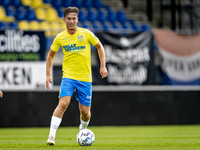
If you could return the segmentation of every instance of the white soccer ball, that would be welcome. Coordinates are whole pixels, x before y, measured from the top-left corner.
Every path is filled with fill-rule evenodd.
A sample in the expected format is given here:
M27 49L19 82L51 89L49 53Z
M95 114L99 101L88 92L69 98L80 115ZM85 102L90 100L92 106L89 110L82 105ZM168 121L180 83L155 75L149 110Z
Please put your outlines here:
M95 135L94 134L91 130L87 129L83 129L79 131L76 137L76 139L79 145L82 146L90 146L94 143L95 139Z

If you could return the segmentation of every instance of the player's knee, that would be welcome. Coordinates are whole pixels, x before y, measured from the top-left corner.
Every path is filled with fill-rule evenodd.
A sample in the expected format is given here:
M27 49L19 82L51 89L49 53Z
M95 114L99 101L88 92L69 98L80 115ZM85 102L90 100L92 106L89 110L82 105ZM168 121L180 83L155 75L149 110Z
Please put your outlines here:
M90 115L90 111L86 110L81 110L81 114L85 117L89 117Z
M68 102L61 102L59 105L62 110L66 110L69 104Z

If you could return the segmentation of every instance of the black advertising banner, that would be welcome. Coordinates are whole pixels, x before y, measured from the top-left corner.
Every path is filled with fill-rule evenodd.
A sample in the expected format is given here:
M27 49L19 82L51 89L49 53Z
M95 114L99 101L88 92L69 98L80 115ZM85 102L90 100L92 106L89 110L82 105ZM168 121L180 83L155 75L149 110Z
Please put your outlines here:
M96 84L100 84L127 85L153 85L155 76L154 65L153 40L154 42L153 34L149 31L145 31L147 32L140 32L123 35L112 33L105 32L103 33L95 33L103 45L105 50L106 59L106 63L108 71L108 77L105 79L101 79L100 75L98 78L98 83Z
M7 29L5 30L1 30L0 33L0 61L38 61L45 60L45 39L44 32L42 31L25 31L19 30Z

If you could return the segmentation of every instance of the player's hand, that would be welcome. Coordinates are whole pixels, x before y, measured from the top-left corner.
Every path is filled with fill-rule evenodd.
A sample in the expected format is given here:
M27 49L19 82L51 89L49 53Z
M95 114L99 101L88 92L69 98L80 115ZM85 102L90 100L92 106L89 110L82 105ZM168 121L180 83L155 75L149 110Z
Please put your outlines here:
M4 97L3 96L3 93L0 89L0 98Z
M100 73L102 78L106 78L108 74L106 67L101 67L100 69Z
M49 90L50 90L50 83L52 83L52 77L50 76L46 76L46 89Z

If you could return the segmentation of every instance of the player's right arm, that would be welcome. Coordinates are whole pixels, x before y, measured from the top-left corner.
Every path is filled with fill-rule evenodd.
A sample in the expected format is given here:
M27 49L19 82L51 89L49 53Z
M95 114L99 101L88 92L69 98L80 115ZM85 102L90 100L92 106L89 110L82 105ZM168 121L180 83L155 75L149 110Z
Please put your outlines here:
M0 89L0 98L3 97L3 93Z
M55 52L50 49L50 50L47 57L46 64L46 86L47 90L50 90L50 85L48 84L53 82L52 81L51 70L54 58L54 57L56 53L57 52Z

